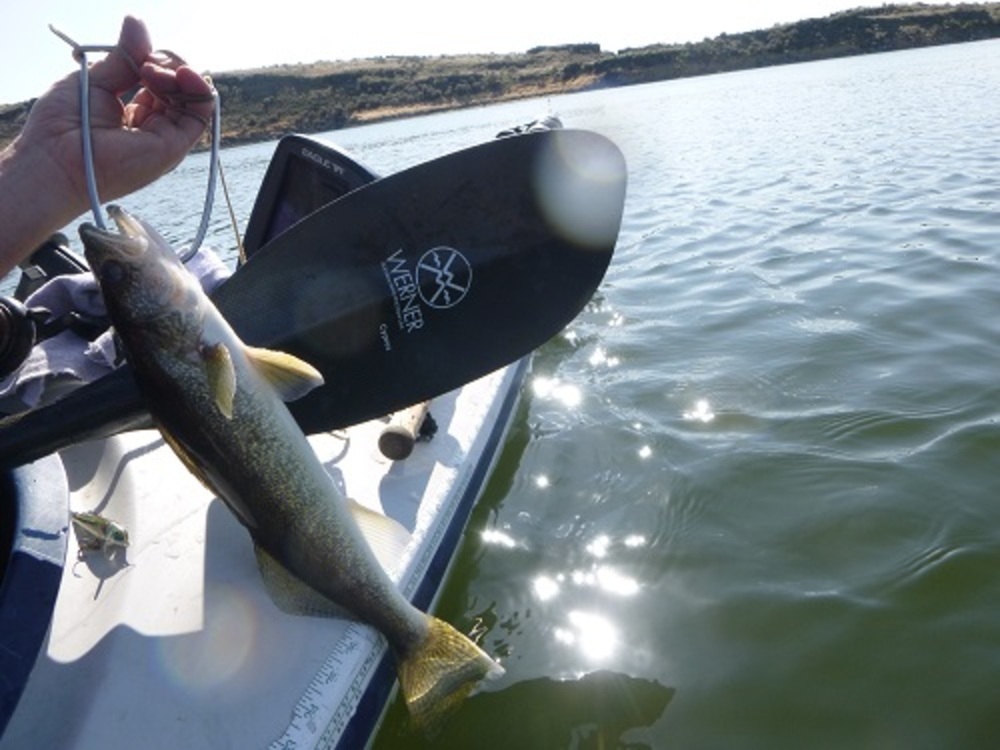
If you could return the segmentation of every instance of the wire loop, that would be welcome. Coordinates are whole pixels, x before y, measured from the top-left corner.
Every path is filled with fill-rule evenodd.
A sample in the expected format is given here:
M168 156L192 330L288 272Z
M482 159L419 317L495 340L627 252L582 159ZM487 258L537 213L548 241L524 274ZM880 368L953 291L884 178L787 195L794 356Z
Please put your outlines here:
M80 106L83 160L88 196L95 224L102 229L106 229L97 188L90 117L88 53L120 53L138 75L140 70L137 64L119 45L82 45L50 24L49 29L72 48L73 58L80 64ZM210 95L203 97L192 97L182 101L171 101L150 89L150 93L167 107L181 112L189 116L197 116L185 109L186 102L207 101L210 97L213 104L213 112L211 124L211 145L209 173L201 221L192 243L178 251L182 261L186 262L197 253L207 233L212 211L219 168L219 152L221 137L221 121L220 102L217 90L213 84ZM183 58L167 50L155 52L165 64L174 63L184 64Z

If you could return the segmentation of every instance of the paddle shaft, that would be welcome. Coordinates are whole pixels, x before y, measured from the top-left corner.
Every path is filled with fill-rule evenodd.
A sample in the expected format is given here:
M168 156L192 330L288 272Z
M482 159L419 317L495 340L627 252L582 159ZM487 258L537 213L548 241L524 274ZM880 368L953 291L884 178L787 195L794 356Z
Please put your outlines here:
M0 468L8 468L30 462L79 442L107 437L125 431L152 425L145 403L130 371L124 367L70 393L50 405L0 420Z

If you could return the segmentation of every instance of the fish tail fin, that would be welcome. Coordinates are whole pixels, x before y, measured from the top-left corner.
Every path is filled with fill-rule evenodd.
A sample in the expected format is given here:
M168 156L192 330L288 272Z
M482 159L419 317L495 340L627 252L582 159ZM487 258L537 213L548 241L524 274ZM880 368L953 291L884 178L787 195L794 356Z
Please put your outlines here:
M504 669L467 637L439 619L429 616L429 633L420 646L402 660L399 666L400 686L411 717L418 726L426 732L432 733L438 729L445 718L461 704L480 680L497 678L504 673Z

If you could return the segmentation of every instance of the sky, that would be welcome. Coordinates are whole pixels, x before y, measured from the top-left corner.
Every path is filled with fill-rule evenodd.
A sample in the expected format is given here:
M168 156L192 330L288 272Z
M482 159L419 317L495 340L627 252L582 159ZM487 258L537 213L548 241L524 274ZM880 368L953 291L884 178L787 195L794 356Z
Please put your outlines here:
M123 16L131 13L147 23L155 47L173 50L201 72L223 72L274 65L383 56L523 52L534 46L590 42L610 51L653 44L697 41L720 34L759 29L865 5L880 6L880 0L700 0L693 1L619 0L603 4L560 0L505 0L487 3L480 0L324 0L171 0L103 0L94 3L78 0L0 0L0 104L23 101L41 95L51 83L74 69L69 47L47 30L50 23L83 45L114 44Z

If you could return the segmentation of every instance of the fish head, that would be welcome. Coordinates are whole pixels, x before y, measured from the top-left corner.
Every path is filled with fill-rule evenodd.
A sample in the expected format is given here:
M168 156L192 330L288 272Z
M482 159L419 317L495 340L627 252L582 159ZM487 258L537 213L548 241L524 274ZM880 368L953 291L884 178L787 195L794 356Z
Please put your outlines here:
M117 206L110 206L108 212L118 231L105 230L88 223L81 226L79 230L88 262L100 286L110 316L117 326L128 322L143 323L183 308L192 291L192 285L197 283L182 265L176 253L166 240L146 223Z

